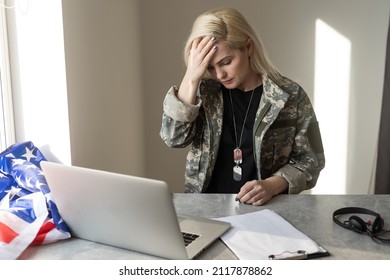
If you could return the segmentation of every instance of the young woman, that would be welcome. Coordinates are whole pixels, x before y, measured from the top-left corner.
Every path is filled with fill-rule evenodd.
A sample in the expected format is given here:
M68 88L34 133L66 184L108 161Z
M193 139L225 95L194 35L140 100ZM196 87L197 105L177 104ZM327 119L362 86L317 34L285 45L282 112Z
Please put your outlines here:
M225 8L210 10L200 15L195 21L184 51L184 57L187 68L180 87L174 86L168 91L164 101L164 110L160 135L168 146L178 148L190 145L186 166L185 179L185 192L236 193L239 202L257 205L262 205L279 193L288 193L295 194L314 187L319 175L325 164L325 160L318 123L312 105L305 91L296 83L281 75L268 58L262 43L244 17L236 9Z

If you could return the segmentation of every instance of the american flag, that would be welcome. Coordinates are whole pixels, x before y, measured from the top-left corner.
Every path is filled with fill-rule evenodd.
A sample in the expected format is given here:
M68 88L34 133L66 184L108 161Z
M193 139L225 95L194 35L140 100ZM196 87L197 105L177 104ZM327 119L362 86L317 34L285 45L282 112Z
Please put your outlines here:
M40 166L40 162L47 160L39 149L30 141L14 144L0 154L0 260L17 259L28 246L49 243L70 237L70 233L66 224L61 218L55 203L52 198L50 191Z

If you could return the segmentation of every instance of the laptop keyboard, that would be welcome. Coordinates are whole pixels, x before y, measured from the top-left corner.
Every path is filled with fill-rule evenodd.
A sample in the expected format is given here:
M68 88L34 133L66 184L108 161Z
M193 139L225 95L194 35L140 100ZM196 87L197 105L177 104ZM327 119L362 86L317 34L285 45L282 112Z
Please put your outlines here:
M182 232L183 237L185 245L186 246L187 246L192 242L199 237L199 235L190 233Z

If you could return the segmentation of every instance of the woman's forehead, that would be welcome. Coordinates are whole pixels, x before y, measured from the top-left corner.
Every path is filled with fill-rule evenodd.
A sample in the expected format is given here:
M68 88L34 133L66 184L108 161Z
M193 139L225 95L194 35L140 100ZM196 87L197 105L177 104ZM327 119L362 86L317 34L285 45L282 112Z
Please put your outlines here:
M213 57L210 62L210 65L216 65L220 62L227 58L236 56L239 51L240 53L240 50L231 48L226 42L218 42L215 44L217 47L217 49Z

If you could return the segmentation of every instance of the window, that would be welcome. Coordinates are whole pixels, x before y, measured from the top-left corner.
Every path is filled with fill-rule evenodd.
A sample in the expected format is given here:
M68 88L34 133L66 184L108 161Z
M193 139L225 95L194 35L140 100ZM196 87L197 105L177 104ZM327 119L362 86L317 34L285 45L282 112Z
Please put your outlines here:
M9 62L8 42L6 20L6 15L4 3L4 0L0 0L0 151L2 151L10 145L15 142L14 120L13 113L13 108L11 86L11 82Z

